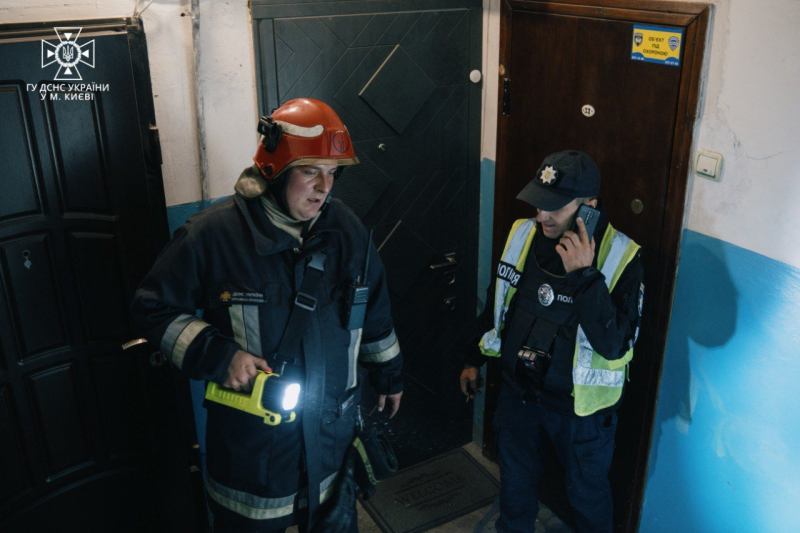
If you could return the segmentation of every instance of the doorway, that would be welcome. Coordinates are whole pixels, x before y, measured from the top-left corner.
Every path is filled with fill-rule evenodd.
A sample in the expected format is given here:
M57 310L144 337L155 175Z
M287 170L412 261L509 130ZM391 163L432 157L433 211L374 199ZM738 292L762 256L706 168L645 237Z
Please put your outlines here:
M531 2L505 0L501 9L499 98L493 258L496 263L513 220L531 217L530 207L515 199L547 153L570 149L586 151L597 163L603 177L601 196L613 225L642 245L642 260L645 270L645 300L643 326L635 350L620 415L611 477L617 530L632 531L637 528L647 466L655 405L668 325L684 211L694 117L697 111L700 77L710 10L709 5L653 1L640 8L640 2L604 0L584 2ZM541 500L569 522L569 507L564 491L563 472L554 459L541 484ZM495 454L491 423L502 380L498 371L490 368L487 381L485 440L488 455ZM655 31L679 58L668 61L640 61L642 36ZM668 36L679 35L677 43Z

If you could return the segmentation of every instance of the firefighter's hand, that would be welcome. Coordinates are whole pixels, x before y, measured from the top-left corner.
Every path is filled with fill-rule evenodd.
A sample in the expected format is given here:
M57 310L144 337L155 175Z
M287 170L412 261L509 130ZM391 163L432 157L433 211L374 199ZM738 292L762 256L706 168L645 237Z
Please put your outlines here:
M588 236L583 220L577 216L578 233L570 231L566 231L555 248L561 258L566 272L570 272L582 268L591 266L594 258L595 246L595 242L593 237Z
M401 392L391 395L379 395L377 407L379 412L383 411L387 403L389 407L389 418L391 418L398 412L400 405L403 392Z
M228 377L222 384L223 387L243 392L250 392L257 376L259 369L268 372L272 371L265 360L242 350L238 350L233 357L228 369Z
M462 371L460 378L460 384L462 393L467 397L467 401L470 399L475 397L475 395L480 394L481 383L479 377L479 368L469 365L465 365L465 367Z

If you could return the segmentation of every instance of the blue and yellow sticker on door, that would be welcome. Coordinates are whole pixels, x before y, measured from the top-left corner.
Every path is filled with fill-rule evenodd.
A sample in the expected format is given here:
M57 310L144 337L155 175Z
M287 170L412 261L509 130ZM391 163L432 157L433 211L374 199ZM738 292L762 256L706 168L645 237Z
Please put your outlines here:
M632 50L631 59L641 61L663 64L673 66L679 66L683 37L683 28L661 27L635 24L633 28Z

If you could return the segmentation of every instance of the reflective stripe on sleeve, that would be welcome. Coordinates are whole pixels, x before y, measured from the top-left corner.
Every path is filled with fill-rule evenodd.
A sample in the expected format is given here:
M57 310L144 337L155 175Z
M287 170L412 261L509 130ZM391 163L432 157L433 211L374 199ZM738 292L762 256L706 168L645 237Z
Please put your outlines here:
M399 342L393 328L389 336L382 340L362 345L360 349L359 360L363 362L375 362L380 363L388 361L397 356L400 352Z
M192 315L185 314L181 314L168 326L162 339L160 347L162 352L179 368L181 368L187 349L201 331L210 326L207 322L203 321Z

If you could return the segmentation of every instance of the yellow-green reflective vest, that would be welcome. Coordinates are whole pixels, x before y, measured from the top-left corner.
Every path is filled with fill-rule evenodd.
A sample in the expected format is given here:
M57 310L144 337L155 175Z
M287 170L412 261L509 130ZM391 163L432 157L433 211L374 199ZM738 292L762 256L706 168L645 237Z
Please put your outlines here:
M575 413L580 416L586 416L617 403L621 395L627 367L633 356L632 347L621 359L609 360L593 350L580 324L577 329L576 345L573 363L573 389ZM628 237L615 229L609 224L600 243L597 264L598 268L604 276L609 292L613 290L621 274L636 255L640 247ZM504 319L516 290L509 280L509 272L497 273L494 306L494 328L483 336L479 344L482 354L491 357L500 357L502 350L501 333L504 327ZM514 223L503 252L501 264L513 265L518 273L522 273L536 230L535 220L522 218Z

